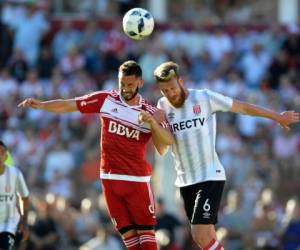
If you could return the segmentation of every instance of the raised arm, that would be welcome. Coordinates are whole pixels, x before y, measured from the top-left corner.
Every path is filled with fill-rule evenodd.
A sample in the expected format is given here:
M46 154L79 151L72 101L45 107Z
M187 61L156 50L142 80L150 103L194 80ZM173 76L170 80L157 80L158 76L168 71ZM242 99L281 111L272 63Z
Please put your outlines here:
M290 130L289 125L295 123L299 122L299 113L294 111L287 111L280 113L254 105L236 100L234 100L233 103L231 110L233 112L242 114L246 115L262 117L270 119L280 124L280 126L287 130Z
M45 111L52 112L62 113L67 112L73 112L78 110L77 107L75 99L60 99L45 101L40 101L36 99L32 98L27 98L29 99L26 99L18 105L18 107L29 108L45 110Z
M165 114L162 110L158 110L152 117L152 115L148 113L143 111L140 113L139 120L141 123L145 122L150 124L152 135L152 140L154 145L156 149L160 155L164 155L167 151L169 146L173 144L174 142L174 138L172 134L168 128L164 128L159 124L164 121L165 115Z

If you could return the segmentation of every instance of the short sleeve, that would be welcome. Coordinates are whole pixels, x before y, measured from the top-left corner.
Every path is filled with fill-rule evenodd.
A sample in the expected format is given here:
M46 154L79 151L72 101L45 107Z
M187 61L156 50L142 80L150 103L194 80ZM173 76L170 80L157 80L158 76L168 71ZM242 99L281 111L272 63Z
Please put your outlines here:
M83 113L99 113L102 106L106 98L109 94L109 92L99 91L98 92L94 92L90 94L85 95L80 97L75 98L77 107L80 112Z
M213 113L218 111L222 111L225 112L230 111L231 108L233 103L233 99L216 92L208 90L206 90L206 92L208 95L210 105Z
M24 198L29 196L29 191L27 186L23 175L21 171L18 171L17 178L16 192L20 194L21 197Z
M161 104L161 100L162 99L158 100L157 105L158 106L156 106L158 110L157 112L162 114L164 115L160 115L161 118L159 122L160 122L160 125L164 128L169 128L170 126L170 125L166 117L165 112Z

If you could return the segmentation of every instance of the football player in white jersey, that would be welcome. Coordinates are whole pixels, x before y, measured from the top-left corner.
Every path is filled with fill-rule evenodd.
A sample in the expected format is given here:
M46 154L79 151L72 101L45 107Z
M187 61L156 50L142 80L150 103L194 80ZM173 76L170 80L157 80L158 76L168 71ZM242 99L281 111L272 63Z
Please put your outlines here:
M7 158L7 148L5 144L0 140L0 250L10 250L14 247L16 239L17 234L22 235L22 239L24 240L28 239L27 218L28 211L29 207L29 192L23 176L20 170L13 166L8 166L4 164ZM22 201L18 201L20 195Z
M205 89L199 90L185 88L183 80L178 73L179 67L175 62L165 62L157 67L154 72L154 76L163 96L158 102L157 106L165 111L168 120L175 138L175 142L172 146L172 154L174 158L177 177L175 184L179 187L187 215L191 224L192 235L194 240L198 246L205 250L223 249L222 245L216 238L215 225L217 222L217 215L224 186L226 179L224 169L218 158L215 148L216 128L216 117L215 113L218 111L240 113L240 114L263 117L273 120L285 129L289 130L289 125L299 121L299 113L292 111L287 111L279 113L259 107L255 105L239 101L212 91Z

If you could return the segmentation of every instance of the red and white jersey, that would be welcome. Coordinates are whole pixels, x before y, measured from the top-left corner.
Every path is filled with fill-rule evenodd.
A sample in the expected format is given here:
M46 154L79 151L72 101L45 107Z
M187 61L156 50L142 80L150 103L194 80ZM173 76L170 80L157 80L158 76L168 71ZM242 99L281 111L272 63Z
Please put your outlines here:
M136 106L130 106L124 101L117 90L111 91L100 91L76 98L77 109L82 113L98 113L101 121L101 151L100 178L105 179L124 180L142 182L148 182L150 179L152 168L146 160L146 145L151 137L151 132L150 127L146 124L141 125L137 122L140 111L144 110L153 115L158 109L147 103L140 95L140 103ZM167 120L160 124L164 127L168 126Z

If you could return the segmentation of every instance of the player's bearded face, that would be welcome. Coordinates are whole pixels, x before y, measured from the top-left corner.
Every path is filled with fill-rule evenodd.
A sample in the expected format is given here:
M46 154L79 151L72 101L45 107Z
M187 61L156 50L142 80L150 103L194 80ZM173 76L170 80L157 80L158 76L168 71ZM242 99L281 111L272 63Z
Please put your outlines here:
M124 100L129 101L135 98L139 91L139 89L137 86L135 90L126 90L122 89L121 92L121 94L124 99Z
M119 87L121 95L124 99L126 101L130 101L134 99L137 95L139 91L139 88L141 83L141 79L137 77L130 75L132 76L125 76L121 74L119 74Z
M184 89L180 83L179 83L177 78L172 78L171 80L167 82L163 82L159 83L160 88L164 96L166 97L168 101L173 107L178 108L182 107L185 101L186 97L186 95Z

